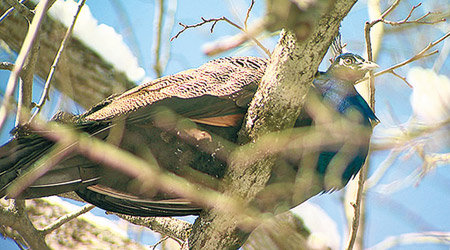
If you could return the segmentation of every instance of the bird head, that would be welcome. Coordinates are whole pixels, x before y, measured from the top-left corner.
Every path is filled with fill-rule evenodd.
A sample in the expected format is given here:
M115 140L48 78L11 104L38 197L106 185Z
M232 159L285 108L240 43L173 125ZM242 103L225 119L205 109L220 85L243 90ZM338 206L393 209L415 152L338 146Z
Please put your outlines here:
M378 65L372 62L366 60L360 56L355 54L349 53L345 53L340 55L335 59L333 63L329 68L326 73L331 76L339 79L354 82L358 80L363 78L367 72L375 69L379 67Z

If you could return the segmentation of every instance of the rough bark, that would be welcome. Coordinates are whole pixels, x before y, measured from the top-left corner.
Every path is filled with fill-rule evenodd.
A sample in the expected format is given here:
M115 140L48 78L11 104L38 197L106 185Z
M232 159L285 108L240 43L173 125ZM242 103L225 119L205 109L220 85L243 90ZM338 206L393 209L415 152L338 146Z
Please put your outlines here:
M0 223L4 228L6 234L10 236L17 236L16 241L21 242L20 237L24 239L31 249L129 249L147 249L149 248L132 241L123 235L117 233L117 229L110 227L114 224L102 224L102 221L91 220L85 217L78 217L66 223L52 232L45 236L41 229L53 223L59 218L71 212L65 204L60 202L56 203L50 199L44 199L27 200L26 213L21 215L0 207ZM0 203L1 204L6 200L1 200ZM16 235L16 229L19 235Z
M272 60L264 78L262 86L258 91L251 105L247 119L241 137L241 142L254 141L268 133L292 127L302 105L307 91L320 62L333 38L337 33L341 21L356 1L338 0L329 2L331 6L323 15L318 15L319 19L311 33L298 44L292 34L286 32L282 37L272 56ZM103 62L101 58L74 38L66 50L60 69L54 79L53 85L86 108L112 93L131 87L132 83L128 82L123 74L113 71L112 67ZM231 215L220 213L213 209L203 213L196 222L189 239L191 249L237 249L247 237L249 232L241 230L241 222ZM242 166L237 161L231 164L223 189L225 195L238 197L246 201L252 200L259 191L263 188L269 177L275 158L270 156L250 166ZM48 18L42 29L40 58L37 65L38 75L45 78L52 62L56 51L63 36L65 28ZM14 14L0 24L0 37L14 50L18 50L26 33L26 20L21 16ZM0 11L4 12L8 7L4 2L0 2Z
M356 1L338 0L331 3L326 13L322 14L311 34L304 40L297 42L294 35L288 32L283 34L272 55L271 62L263 78L261 86L258 90L249 108L245 124L243 128L243 134L239 136L242 142L253 142L265 134L292 127L304 102L304 98L311 83L314 75L332 40L337 35L340 23L350 10ZM189 241L190 249L236 249L243 244L248 235L249 231L241 230L242 222L237 220L235 216L221 213L213 209L202 213L195 223ZM247 202L252 200L268 181L275 157L269 156L249 166L243 166L238 162L232 162L226 175L223 190L225 195L238 197Z
M63 56L51 85L87 109L106 97L114 93L120 93L134 86L132 82L127 79L124 73L114 70L112 66L104 62L102 58L76 38L72 38ZM36 74L41 78L46 79L54 58L65 33L66 28L60 23L48 17L43 23L40 34L40 48L39 57L36 66ZM0 25L0 38L14 51L19 51L27 31L28 27L27 20L16 11L13 11ZM0 13L4 13L10 6L4 1L0 1Z

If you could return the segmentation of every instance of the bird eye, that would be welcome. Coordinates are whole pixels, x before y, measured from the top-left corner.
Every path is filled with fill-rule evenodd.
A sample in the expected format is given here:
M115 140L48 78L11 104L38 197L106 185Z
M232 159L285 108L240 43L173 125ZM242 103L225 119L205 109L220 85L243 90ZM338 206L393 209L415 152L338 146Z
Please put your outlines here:
M354 61L350 58L346 58L345 60L344 58L344 63L348 65L348 64L352 64L353 62Z

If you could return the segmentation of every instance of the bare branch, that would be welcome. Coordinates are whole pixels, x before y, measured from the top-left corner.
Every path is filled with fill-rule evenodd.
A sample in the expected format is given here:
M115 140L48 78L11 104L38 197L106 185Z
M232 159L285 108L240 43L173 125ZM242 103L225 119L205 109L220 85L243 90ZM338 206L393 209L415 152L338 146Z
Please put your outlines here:
M359 173L358 184L355 201L352 205L354 209L354 213L351 226L351 230L348 244L346 250L352 250L358 235L358 230L360 225L362 209L363 205L364 185L368 169L368 159L367 159ZM370 22L366 22L364 30L365 31L366 49L367 56L369 61L373 61L373 54L370 33L372 27L382 19L380 19ZM371 108L375 112L375 90L374 77L373 72L369 72L368 80L369 82L369 91L368 102ZM396 8L399 3L399 0L391 5L382 15L383 18L389 14L392 10ZM377 122L372 124L373 127L377 125Z
M379 250L392 249L396 246L402 245L413 244L435 243L448 244L450 241L450 232L445 232L427 231L429 232L413 233L408 233L396 236L388 237L381 242L372 247L366 250Z
M49 100L49 95L48 97L51 82L55 73L58 64L64 50L67 44L70 39L73 29L80 12L82 7L83 7L86 0L80 0L78 4L78 8L69 27L66 32L59 49L57 53L53 63L50 69L50 71L44 86L44 89L39 102L36 106L36 109L29 121L30 122L38 115L46 101L47 100Z
M403 20L399 21L390 21L386 20L383 18L381 18L381 22L394 26L398 26L404 24L414 24L412 23L419 24L434 24L445 21L445 19L440 19L433 21L421 21L430 15L436 13L428 12L414 20L408 20L412 17L411 16L415 9L419 7L423 3L420 3L416 5L412 7L412 8L408 14Z
M414 88L413 87L407 80L406 77L400 75L395 72L394 71L393 69L390 73L404 81L410 88Z
M450 163L450 153L435 153L431 154L425 155L425 159L428 163L429 164L448 163Z
M9 62L1 62L0 65L0 70L7 70L12 71L14 67L14 64Z
M393 11L399 4L401 0L397 0L393 3L392 4L383 14L382 14L380 19L383 19Z
M251 3L248 9L247 8L246 16L244 20L244 28L246 31L248 27L247 25L250 14L251 11L255 3L255 0L251 0Z
M0 224L4 226L10 227L19 232L20 235L31 249L36 249L51 250L46 243L44 237L39 232L33 225L25 211L24 206L24 201L15 200L8 209L0 206Z
M216 24L220 21L225 21L238 29L245 34L238 34L239 38L233 42L231 46L222 44L219 48L212 49L205 53L209 55L213 55L217 53L222 52L229 49L234 48L240 45L249 39L252 39L257 45L259 47L269 56L271 55L270 51L263 46L254 36L259 33L263 28L265 24L265 21L260 22L253 28L249 32L246 27L245 29L240 26L224 16L220 18L216 18L206 19L201 16L202 22L195 24L191 25L187 25L182 23L178 23L184 28L178 32L175 36L170 39L171 41L175 39L180 35L187 29L192 28L198 27L211 22L213 23L210 30L212 33Z
M396 69L406 65L417 60L433 55L439 52L440 51L436 50L429 52L428 51L436 45L438 44L450 36L450 32L448 32L440 38L433 42L429 44L421 51L417 54L410 58L402 62L392 66L386 69L379 71L374 74L374 78L387 73L392 73L392 71ZM367 77L356 82L359 83L368 79Z
M354 243L355 243L358 230L360 223L361 214L362 198L364 189L364 185L367 173L368 166L367 159L366 162L361 169L358 175L359 175L358 184L358 189L356 195L355 203L350 204L353 206L354 210L354 214L352 222L350 237L348 245L346 249L348 250L352 250L353 248Z
M168 236L164 236L153 245L151 247L152 250L156 250L156 247L165 241L169 238Z
M146 227L154 231L158 232L171 238L179 242L185 242L190 234L192 227L190 223L180 220L174 218L166 217L142 217L125 215L116 213L112 213L125 220L133 224Z
M236 35L227 39L221 40L216 42L212 45L205 48L205 53L209 56L213 56L217 54L237 47L242 45L250 39L268 56L271 57L271 52L261 44L258 39L254 37L259 34L264 28L265 23L263 19L255 22L252 26L243 32Z
M79 216L90 211L91 210L96 206L89 204L84 206L80 209L81 210L63 216L51 224L40 230L39 230L42 235L44 236L52 232L71 220L78 217Z
M14 91L16 87L19 76L25 63L25 61L29 53L38 34L39 30L42 20L46 13L49 0L42 0L36 8L36 15L31 24L28 32L22 47L16 60L16 62L9 79L7 85L3 102L0 108L0 129L2 128L11 107L11 101Z
M203 17L201 17L202 22L195 24L191 25L187 25L180 22L179 25L180 25L184 28L178 32L175 36L170 39L172 41L177 38L185 31L190 28L194 28L199 27L205 24L213 22L212 23L212 25L210 31L212 33L216 24L220 21L224 21L239 29L239 30L243 30L243 28L238 25L230 20L224 16L223 17L217 18L206 19Z
M156 74L157 78L160 78L162 75L162 68L160 60L161 54L161 45L163 20L164 12L164 0L158 0L157 3L159 8L155 8L155 27L155 33L154 46L153 53L155 56L155 62L153 68Z
M374 173L367 179L365 187L365 191L375 186L384 175L389 168L392 165L399 155L401 151L397 150L391 150L382 163L378 165Z

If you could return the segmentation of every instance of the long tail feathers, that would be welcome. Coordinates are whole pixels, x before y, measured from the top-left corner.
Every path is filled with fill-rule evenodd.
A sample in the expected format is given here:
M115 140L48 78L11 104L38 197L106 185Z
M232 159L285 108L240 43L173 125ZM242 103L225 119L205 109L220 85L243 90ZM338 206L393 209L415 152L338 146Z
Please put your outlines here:
M42 156L52 147L54 143L44 138L35 135L27 137L11 140L0 148L0 197L5 196L7 187L19 176L31 166L33 162L34 162Z
M88 202L108 211L131 215L138 216L174 216L197 215L201 212L200 208L195 206L189 201L182 199L174 199L158 200L144 199L99 185L94 185L84 189L77 190L77 193L81 198Z

